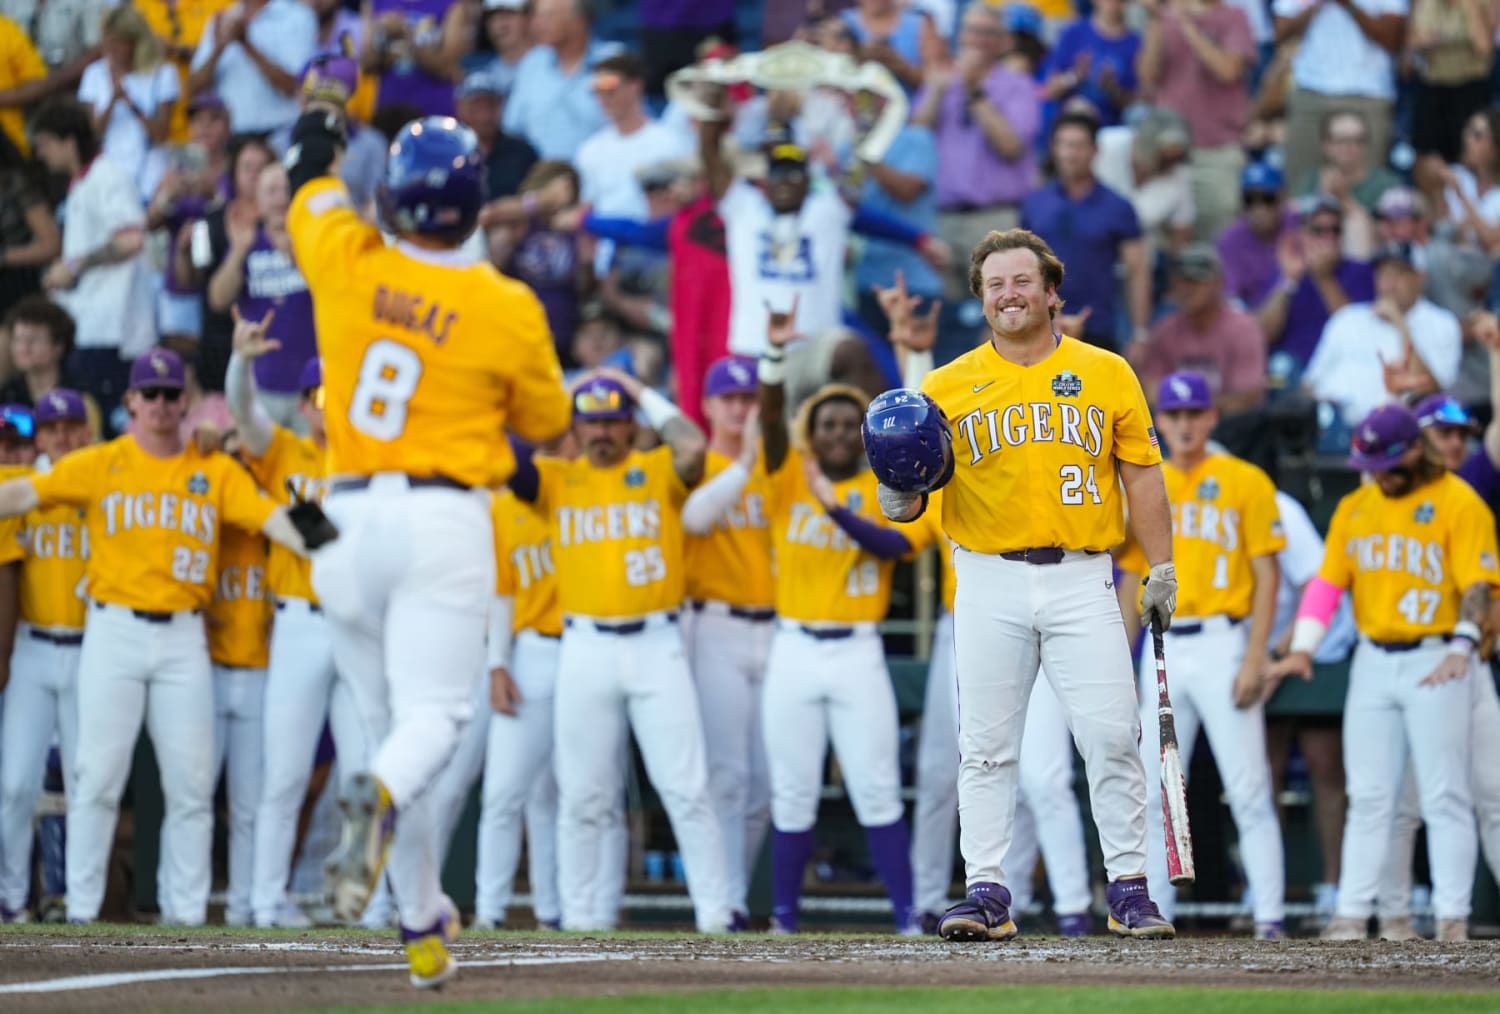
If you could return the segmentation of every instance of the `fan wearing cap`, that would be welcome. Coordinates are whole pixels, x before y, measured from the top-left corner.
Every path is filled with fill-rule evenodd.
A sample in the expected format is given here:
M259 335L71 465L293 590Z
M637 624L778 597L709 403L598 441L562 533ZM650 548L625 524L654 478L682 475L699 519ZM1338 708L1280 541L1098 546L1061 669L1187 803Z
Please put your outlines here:
M1375 301L1347 305L1330 317L1301 381L1320 401L1333 402L1351 425L1390 397L1416 397L1451 386L1458 377L1463 342L1458 318L1422 296L1426 275L1425 252L1409 244L1395 243L1380 249L1375 260Z
M1414 770L1428 845L1439 940L1466 940L1477 849L1471 780L1473 681L1482 678L1475 654L1493 594L1500 583L1494 516L1467 484L1441 467L1424 440L1416 415L1401 405L1385 405L1368 414L1355 431L1350 464L1372 478L1339 502L1330 525L1322 568L1304 589L1287 656L1268 669L1269 685L1290 675L1312 679L1312 658L1343 592L1350 593L1360 640L1353 660L1344 715L1345 772L1349 796L1336 915L1323 934L1330 939L1364 939L1375 908L1390 844L1391 828L1407 764Z
M380 133L354 121L348 109L359 85L358 67L354 60L342 55L321 54L314 57L302 71L299 93L300 112L321 111L333 113L344 126L347 142L338 171L357 207L371 208L385 163L387 145ZM279 157L284 157L291 143L291 123L271 133L268 140Z
M686 595L691 611L684 629L690 667L695 680L706 739L709 786L723 838L737 923L747 915L749 876L760 853L769 818L769 785L761 723L761 690L775 616L766 477L759 465L760 444L756 405L758 387L755 360L731 355L712 363L704 380L703 413L710 423L704 482L690 494L684 505Z
M34 809L44 781L47 756L55 732L60 742L65 789L74 790L78 744L78 667L87 603L78 593L88 558L88 533L78 508L61 505L30 511L20 520L20 540L8 537L14 521L4 523L0 559L8 558L14 545L19 557L19 626L10 625L18 639L8 657L10 679L0 736L0 922L10 921L25 910L30 887ZM94 441L83 398L75 391L59 387L42 396L35 410L39 472Z
M1243 213L1219 235L1215 245L1222 262L1225 294L1242 309L1253 311L1276 279L1278 244L1291 225L1285 210L1282 176L1279 169L1265 162L1251 162L1241 172L1240 187Z
M1220 417L1207 377L1195 371L1178 371L1161 380L1154 419L1171 455L1161 466L1173 515L1173 557L1179 578L1178 610L1164 638L1175 672L1187 675L1173 682L1173 703L1186 769L1200 725L1207 734L1239 836L1240 852L1254 906L1255 935L1265 940L1283 937L1285 875L1280 825L1273 800L1262 707L1268 640L1275 618L1279 571L1277 555L1286 545L1273 482L1264 472L1245 461L1209 448L1209 438ZM1176 892L1169 882L1163 822L1152 821L1146 858L1151 891L1168 920L1174 916ZM1143 692L1141 756L1150 786L1160 782L1155 695ZM1122 571L1141 576L1148 568L1134 543L1118 560ZM1147 651L1139 675L1145 687L1155 686L1154 662Z
M163 827L164 877L159 899L165 921L193 925L204 922L210 881L215 703L202 613L217 581L220 526L224 524L262 534L301 553L305 544L283 509L262 495L242 468L225 454L202 453L182 440L184 365L176 353L157 347L134 361L125 402L135 422L128 433L105 444L72 451L45 472L0 484L0 515L11 516L64 504L84 512L89 545L85 592L92 601L79 664L79 740L90 745L78 755L76 789L69 792L68 913L70 920L93 921L99 914L118 805L143 719L151 733L161 770L167 812Z
M491 70L471 72L455 90L455 117L474 131L484 160L488 184L488 195L493 200L514 196L539 158L535 150L524 138L505 132L500 125L505 91L503 81Z
M610 874L600 869L600 844L623 783L620 759L627 735L633 730L653 785L661 797L683 857L699 930L721 932L729 927L732 906L722 836L710 802L702 723L679 622L685 587L681 510L689 492L703 478L706 443L703 433L668 400L625 373L604 368L572 390L573 430L581 455L573 461L540 457L516 472L511 489L549 519L564 627L556 683L556 774L559 791L559 876L564 930L600 929L597 899ZM635 450L637 408L664 443L649 452Z

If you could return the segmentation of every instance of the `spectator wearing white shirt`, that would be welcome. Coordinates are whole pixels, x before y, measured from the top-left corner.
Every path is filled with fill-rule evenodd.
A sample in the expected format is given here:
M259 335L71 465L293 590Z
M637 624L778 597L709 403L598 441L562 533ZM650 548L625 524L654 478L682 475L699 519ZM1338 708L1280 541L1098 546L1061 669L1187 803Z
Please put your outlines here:
M159 181L160 170L148 171L148 158L153 148L166 140L174 104L179 97L180 83L175 66L164 61L161 44L137 9L128 5L115 8L105 16L102 28L104 57L86 67L79 85L78 99L92 108L94 132L100 139L100 150L136 180L143 200L149 199Z
M627 53L607 58L594 65L592 90L610 123L583 143L573 162L581 178L582 200L596 215L641 219L646 217L646 198L636 176L638 168L693 155L693 145L681 134L649 118L643 105L644 67L639 59Z
M1371 135L1367 155L1371 166L1385 163L1391 142L1395 87L1394 56L1402 45L1410 0L1273 0L1277 44L1301 37L1301 43L1292 63L1292 89L1289 96L1284 171L1287 178L1295 180L1318 166L1321 128L1326 114L1350 109L1363 114Z
M302 71L313 56L318 36L318 21L310 7L296 0L243 0L216 13L202 35L193 58L189 84L190 93L215 90L228 108L233 132L265 134L294 121L299 111L297 95Z
M111 432L123 430L123 418L112 418L127 385L131 360L155 344L151 285L144 250L144 209L134 180L107 156L100 154L88 109L72 98L53 98L37 110L32 125L33 148L39 160L51 171L71 180L63 215L62 258L50 266L42 278L43 286L74 317L77 327L70 369L82 390L94 396Z
M535 148L542 159L571 161L584 141L607 125L608 120L592 90L591 66L622 51L620 45L591 38L586 0L537 0L532 15L532 34L538 44L521 60L505 107L503 125L506 132L524 137Z
M1347 423L1353 427L1371 411L1394 398L1414 398L1450 387L1457 378L1462 348L1461 328L1457 316L1422 297L1426 262L1421 250L1405 242L1382 247L1375 259L1375 302L1345 305L1328 320L1302 380L1318 400L1334 403Z

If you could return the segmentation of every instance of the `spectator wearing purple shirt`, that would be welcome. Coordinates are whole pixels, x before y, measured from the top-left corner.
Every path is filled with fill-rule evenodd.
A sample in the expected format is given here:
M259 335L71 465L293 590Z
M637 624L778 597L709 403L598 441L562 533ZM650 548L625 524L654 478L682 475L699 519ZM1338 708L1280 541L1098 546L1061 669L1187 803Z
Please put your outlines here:
M394 97L420 110L423 115L452 116L454 87L462 80L461 60L472 43L472 27L459 0L374 0L375 25L364 39L360 54L361 69L366 73L380 75L379 94L385 102Z
M1020 225L1043 237L1068 267L1068 277L1060 294L1067 302L1068 315L1058 317L1059 331L1113 351L1119 344L1119 316L1117 308L1118 267L1124 266L1127 303L1134 341L1147 341L1151 304L1151 278L1138 218L1130 202L1098 181L1091 167L1097 152L1097 120L1082 113L1064 113L1053 125L1050 149L1055 171L1054 179L1024 199Z
M1352 302L1369 302L1374 300L1374 274L1371 264L1346 259L1341 252L1343 208L1336 198L1317 194L1301 203L1298 230L1282 237L1277 249L1278 270L1269 290L1261 298L1255 313L1270 346L1269 370L1272 388L1294 387L1318 343L1325 324L1335 311Z
M1121 122L1122 113L1133 99L1137 86L1136 62L1141 43L1141 35L1129 29L1125 19L1126 0L1095 0L1092 18L1079 20L1065 28L1044 64L1045 96L1059 104L1076 97L1087 99L1099 115L1101 127L1115 126Z
M1278 270L1277 247L1281 237L1296 221L1288 221L1282 189L1283 177L1279 170L1267 163L1255 162L1245 167L1239 180L1244 213L1222 233L1217 242L1217 251L1223 263L1225 294L1243 309L1254 309L1274 283Z
M1041 124L1041 99L1032 79L1002 66L1006 34L1001 10L976 3L963 12L955 63L950 67L929 66L911 118L914 125L929 127L935 135L941 168L936 187L940 234L956 252L948 289L957 296L967 292L967 255L990 230L1014 228L1020 219L1019 206L1036 183L1035 143Z
M696 62L699 45L711 38L732 43L736 38L735 0L640 0L636 5L641 20L641 55L646 67L646 90L652 96L663 96L666 77L674 71Z
M765 47L790 40L803 28L855 6L857 0L776 0L764 4L761 35Z
M318 25L314 56L348 56L358 53L363 39L363 24L359 15L343 5L342 0L304 0L314 13Z

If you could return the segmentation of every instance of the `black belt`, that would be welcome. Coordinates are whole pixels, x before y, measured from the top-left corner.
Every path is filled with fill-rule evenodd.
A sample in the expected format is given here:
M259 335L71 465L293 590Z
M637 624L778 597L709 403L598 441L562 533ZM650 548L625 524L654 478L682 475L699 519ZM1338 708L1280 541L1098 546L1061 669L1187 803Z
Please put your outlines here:
M1423 637L1415 640L1385 641L1373 639L1369 639L1371 644L1389 653L1406 653L1420 648L1427 638ZM1451 640L1451 634L1429 635L1439 637L1445 644Z
M29 636L33 639L53 644L67 646L76 646L81 644L83 640L83 633L56 633L32 627L29 632Z
M415 476L407 474L405 477L409 488L437 488L450 489L467 492L473 487L442 475L426 476ZM373 480L373 475L355 478L338 480L332 484L330 492L337 493L367 490Z
M1179 625L1175 624L1168 631L1175 636L1190 636L1197 635L1203 632L1205 626L1203 622ZM1242 622L1242 618L1229 618L1229 627L1234 628Z
M726 608L729 616L753 622L768 622L775 619L776 615L774 608L753 608L728 605ZM702 600L695 600L690 604L694 612L701 612L707 609L708 603Z
M999 201L982 205L969 202L963 202L938 209L940 213L961 214L998 209L1013 209L1019 206L1018 202L1008 201Z
M614 624L579 618L576 622L589 624L596 632L618 635L633 635L644 631L648 625L648 621L644 619ZM676 623L678 618L676 612L665 613L665 621L669 623ZM565 626L574 626L575 618L569 618L565 620Z
M321 614L323 610L320 604L307 601L306 604L311 612L317 614ZM288 600L278 599L275 605L276 611L282 611L288 607Z
M94 606L99 609L111 608L127 610L136 618L152 624L168 624L183 611L197 616L202 610L196 609L175 612L167 611L147 611L96 601Z
M1014 562L1022 562L1034 565L1055 565L1063 562L1067 550L1056 547L1040 547L1008 552L999 554L1002 559ZM1087 550L1087 556L1099 555L1100 551Z
M852 637L856 632L855 627L814 627L806 625L800 625L800 631L818 641L840 640Z

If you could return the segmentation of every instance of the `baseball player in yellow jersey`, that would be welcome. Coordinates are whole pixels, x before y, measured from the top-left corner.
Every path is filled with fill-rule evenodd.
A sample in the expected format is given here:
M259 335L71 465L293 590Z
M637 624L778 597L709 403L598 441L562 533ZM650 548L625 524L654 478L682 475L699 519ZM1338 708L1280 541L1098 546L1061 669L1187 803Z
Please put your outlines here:
M802 881L814 847L814 828L829 742L839 760L855 815L865 830L871 859L887 888L898 931L921 933L913 923L910 842L900 791L898 713L877 625L887 614L894 563L922 546L881 519L875 500L876 477L865 467L859 430L868 396L853 387L829 384L802 404L792 431L785 422L784 385L785 349L795 336L796 301L789 312L768 314L767 349L759 364L759 412L774 552L777 628L772 640L763 693L763 720L772 795L773 933L798 930Z
M1180 572L1178 610L1164 643L1174 671L1173 703L1184 767L1188 768L1200 723L1207 734L1239 836L1240 856L1253 902L1255 935L1263 940L1283 937L1285 878L1282 839L1272 792L1262 704L1268 640L1274 621L1280 572L1276 556L1286 545L1273 483L1263 471L1231 455L1209 451L1208 440L1219 419L1207 379L1194 371L1180 371L1163 379L1157 398L1158 425L1172 456L1162 467L1174 520L1173 559ZM1149 786L1160 784L1160 750L1153 654L1144 652L1141 667L1141 754ZM1152 819L1148 844L1148 877L1165 916L1172 919L1176 893L1168 878L1164 825ZM1144 570L1138 549L1121 560L1121 569L1140 574Z
M1330 524L1322 568L1304 589L1288 655L1269 669L1269 679L1312 676L1311 652L1316 649L1343 592L1349 591L1360 638L1354 657L1343 717L1348 801L1336 915L1323 933L1329 939L1365 939L1379 891L1397 803L1408 760L1414 771L1425 823L1439 941L1466 941L1477 848L1470 775L1472 680L1480 678L1475 652L1494 590L1500 583L1494 516L1468 484L1444 470L1424 444L1416 416L1402 405L1376 408L1356 429L1350 464L1373 479L1341 500Z
M436 986L457 970L445 946L458 926L453 905L443 894L430 819L421 806L427 788L448 761L473 710L473 684L483 665L488 603L495 582L488 489L504 483L515 466L505 431L533 441L550 440L568 427L569 404L542 306L530 289L469 258L461 248L474 229L484 196L484 163L474 133L445 117L411 122L393 139L380 192L381 218L394 243L356 213L341 182L329 174L344 140L335 119L309 112L295 125L287 158L294 194L287 225L295 257L312 294L323 373L330 485L325 505L341 536L315 554L313 585L330 618L336 664L351 684L373 746L370 768L347 782L341 804L346 816L345 837L328 868L336 914L355 919L369 901L394 833L389 884L397 900L413 985Z
M88 535L78 508L60 506L28 513L15 534L16 519L0 522L0 563L8 571L20 559L18 639L9 666L10 676L0 732L0 922L13 921L24 913L30 885L34 809L43 785L47 755L55 732L60 743L65 788L72 788L78 740L77 676L86 605L80 593L88 552ZM42 398L35 411L39 469L92 442L85 405L78 392L58 388Z
M255 925L300 927L311 923L286 893L299 813L308 787L324 718L331 724L336 751L345 770L360 770L366 763L367 743L346 681L340 679L334 664L328 624L312 590L310 561L273 544L267 566L267 584L276 612L271 634L265 692L264 771L260 802L255 820L251 906ZM226 400L238 432L242 456L259 484L278 502L288 501L288 483L304 498L316 500L323 496L326 473L326 436L323 423L321 365L316 357L305 363L300 380L299 410L309 430L305 438L274 424L258 400L252 362L278 346L265 335L271 320L240 320L236 312L233 348L225 379Z
M1124 359L1053 331L1064 267L1042 239L1024 229L990 233L971 254L970 288L983 303L991 340L928 375L922 388L952 421L954 472L942 495L942 527L955 546L954 638L960 708L960 846L967 865L968 899L948 911L938 929L948 940L1006 939L1016 934L1002 867L1010 842L1024 711L1039 665L1062 702L1085 763L1107 874L1110 931L1119 935L1169 937L1175 932L1150 899L1146 881L1146 782L1137 744L1140 732L1132 667L1107 551L1125 537L1122 486L1136 534L1151 564L1143 611L1167 626L1175 601L1170 522L1157 442L1140 385ZM924 496L880 485L881 508L893 519L915 520L924 509Z
M757 387L755 359L731 356L712 363L705 377L703 407L710 429L704 481L691 493L683 507L685 581L689 608L683 632L703 718L710 790L725 844L735 929L748 928L748 878L759 856L769 820L769 779L761 725L761 691L775 615L765 473L758 465L760 442L755 410Z
M616 807L624 776L620 763L629 731L633 729L649 778L663 801L682 855L698 928L706 933L727 930L732 912L722 839L708 796L702 725L679 626L684 584L680 511L690 488L702 478L706 445L703 434L666 398L619 371L602 371L583 381L573 392L574 432L582 455L574 461L540 458L516 473L511 488L550 519L560 605L564 622L555 698L555 770L559 791L559 875L564 929L595 929L601 885L599 838ZM664 442L649 452L634 451L636 406Z
M243 468L222 453L203 454L182 441L184 368L176 353L159 347L138 358L132 366L127 406L133 418L131 432L105 444L73 451L41 474L0 484L0 516L63 504L83 509L89 533L87 592L92 601L79 664L79 742L76 788L69 792L67 867L69 920L92 921L99 913L118 805L143 717L155 746L166 804L162 843L170 858L160 899L164 922L202 924L209 890L212 825L214 698L202 611L209 603L217 577L219 535L223 524L259 532L299 550L304 542L283 509L261 495Z

